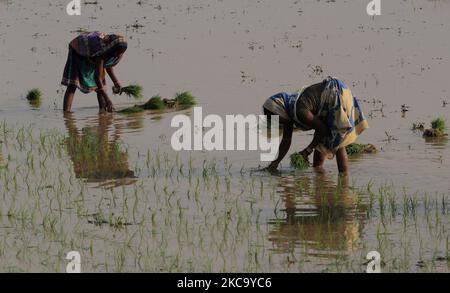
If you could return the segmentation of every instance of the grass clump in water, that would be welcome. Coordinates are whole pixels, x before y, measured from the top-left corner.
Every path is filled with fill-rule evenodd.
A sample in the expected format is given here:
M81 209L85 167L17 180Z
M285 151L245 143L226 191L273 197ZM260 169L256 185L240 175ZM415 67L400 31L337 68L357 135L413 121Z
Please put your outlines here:
M377 152L377 148L374 145L370 144L360 144L355 143L351 144L346 147L346 151L349 156L361 154L372 154Z
M153 97L150 100L141 107L146 110L162 110L166 109L166 105L161 96L157 95Z
M426 137L443 137L447 135L446 133L447 129L447 125L446 121L442 118L435 118L431 123L432 128L430 129L426 129L424 132L423 136Z
M137 84L133 85L130 85L121 89L121 93L123 93L127 95L129 97L133 97L137 99L139 99L143 97L143 87Z
M197 104L196 99L190 92L186 91L187 92L178 93L176 94L175 99L176 102L179 106L183 106L188 107L193 106Z
M308 160L303 157L300 153L295 153L290 156L291 164L291 166L297 169L303 170L309 168L310 166L310 164Z
M431 122L432 128L440 131L444 133L447 129L447 125L445 120L442 118L437 118Z
M42 95L41 89L35 88L29 91L26 97L27 100L31 102L39 101L41 99Z

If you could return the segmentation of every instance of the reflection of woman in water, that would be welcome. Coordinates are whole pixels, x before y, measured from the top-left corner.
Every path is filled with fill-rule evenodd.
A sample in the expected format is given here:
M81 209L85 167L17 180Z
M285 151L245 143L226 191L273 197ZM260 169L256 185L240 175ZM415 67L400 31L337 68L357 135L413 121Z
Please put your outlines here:
M264 114L268 116L278 115L283 128L283 135L279 150L278 158L270 164L269 169L276 169L289 150L294 127L306 131L315 129L314 139L307 148L300 153L307 159L314 150L314 167L321 167L326 159L332 159L336 155L339 172L344 173L348 172L348 160L345 147L354 142L357 138L368 126L358 102L352 95L350 90L345 83L337 79L329 77L322 82L308 87L299 93L292 94L284 93L277 94L268 99L263 106Z
M102 182L108 180L117 179L134 178L134 172L129 169L128 162L128 154L120 148L119 137L117 133L113 136L113 140L109 140L108 130L112 124L113 117L106 115L99 115L98 127L87 127L79 131L72 114L69 113L65 115L65 122L68 132L68 136L66 140L66 145L68 153L73 163L76 177L86 179L91 182Z
M121 89L121 85L116 76L113 69L120 61L127 48L127 43L124 37L118 35L110 34L110 35L98 32L83 33L70 42L68 56L64 71L62 82L67 88L64 99L64 112L71 112L73 99L77 88L84 93L96 91L100 111L106 111L111 112L115 109L105 89L106 83L105 77L107 72L114 84L113 93L120 93Z
M340 177L337 186L326 178L325 174L318 173L312 185L308 177L301 179L291 178L300 185L292 186L285 178L280 184L284 190L282 197L284 202L286 218L281 220L277 219L271 221L271 231L268 239L275 245L277 250L284 253L292 253L301 245L308 248L307 254L326 257L334 257L338 251L351 251L362 230L364 205L356 205L353 200L353 196L349 188L347 177Z

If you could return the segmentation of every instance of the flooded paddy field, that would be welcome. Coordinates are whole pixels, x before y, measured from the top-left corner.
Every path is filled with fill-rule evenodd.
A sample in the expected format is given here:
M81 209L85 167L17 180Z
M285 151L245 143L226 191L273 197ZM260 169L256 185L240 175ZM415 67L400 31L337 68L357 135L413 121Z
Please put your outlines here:
M66 1L0 1L0 272L64 272L67 264L66 255L72 250L81 252L83 272L365 272L367 265L366 255L371 251L380 252L382 272L450 272L450 198L448 137L424 139L421 131L413 130L413 124L424 123L427 128L437 116L450 121L448 79L450 60L450 40L444 37L450 29L449 1L383 1L382 16L368 17L365 11L366 1L205 1L104 1L83 5L82 16L69 18L65 13ZM293 170L287 156L277 174L253 171L260 167L259 152L174 152L169 141L175 129L169 126L175 114L192 114L192 110L166 113L99 114L95 94L75 94L73 114L62 114L62 100L65 88L59 85L67 56L68 42L85 29L125 34L129 42L128 51L116 71L123 84L142 84L146 98L159 94L166 99L187 90L195 95L205 114L259 114L266 98L279 91L294 91L332 75L345 80L361 103L371 126L357 142L375 144L379 153L351 157L349 178L339 178L334 160L327 162L324 172ZM295 133L290 153L302 150L312 140L312 133ZM41 105L30 105L25 96L32 87L42 89ZM112 96L116 108L123 109L138 102L123 96Z

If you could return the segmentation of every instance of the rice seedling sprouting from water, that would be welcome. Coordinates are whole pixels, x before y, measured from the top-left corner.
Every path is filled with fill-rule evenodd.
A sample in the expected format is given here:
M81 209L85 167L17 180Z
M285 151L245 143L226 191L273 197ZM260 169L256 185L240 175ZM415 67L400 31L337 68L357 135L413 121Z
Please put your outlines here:
M431 123L431 129L426 129L424 132L424 137L443 137L447 135L446 133L447 129L447 124L445 120L445 119L439 117L439 118L434 119Z
M442 118L437 118L431 122L432 128L435 129L436 129L444 133L446 132L447 128L447 126L446 121Z
M303 157L300 153L295 153L290 156L291 164L291 166L295 168L295 169L299 169L301 170L309 168L310 164L308 160Z
M190 92L186 91L186 92L177 93L175 97L175 100L179 106L189 107L192 106L196 105L196 99Z
M148 101L148 102L143 105L143 108L146 110L162 110L166 109L166 105L161 97L162 96L157 95L153 97Z
M346 151L348 155L368 154L372 154L377 152L377 148L374 145L370 144L360 144L355 143L351 144L346 147Z
M27 94L26 99L31 102L39 101L41 99L42 95L42 94L41 90L37 88L32 88Z

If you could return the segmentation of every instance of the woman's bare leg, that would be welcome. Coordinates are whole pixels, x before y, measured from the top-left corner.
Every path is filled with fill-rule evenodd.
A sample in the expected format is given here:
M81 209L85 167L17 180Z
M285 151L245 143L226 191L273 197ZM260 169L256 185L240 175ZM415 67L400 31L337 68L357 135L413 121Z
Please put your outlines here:
M347 148L343 147L339 149L336 154L336 159L339 171L339 173L344 174L348 173L348 158L347 154L346 149Z
M69 85L66 90L64 98L64 107L63 105L64 112L71 112L72 104L74 96L75 93L77 88L75 86L71 85Z
M97 97L99 106L99 111L101 112L105 112L106 110L107 105L103 95L101 93L97 93Z
M323 165L325 161L325 155L320 152L316 150L314 151L313 166L315 168L319 168L319 169L323 168Z

